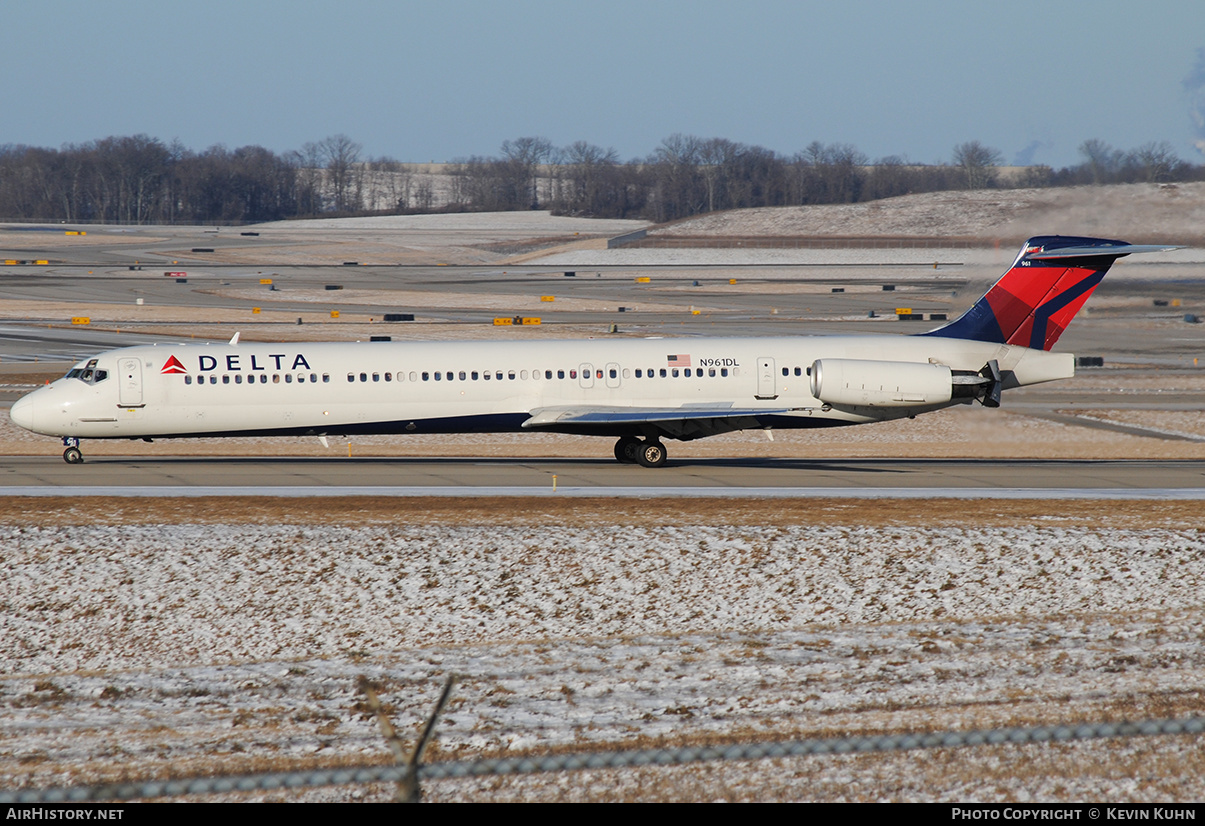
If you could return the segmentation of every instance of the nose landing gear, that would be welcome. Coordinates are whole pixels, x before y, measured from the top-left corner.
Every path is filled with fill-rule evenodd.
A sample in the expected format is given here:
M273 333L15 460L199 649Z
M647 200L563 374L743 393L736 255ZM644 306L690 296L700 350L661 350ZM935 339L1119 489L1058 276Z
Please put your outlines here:
M79 447L79 439L76 437L63 437L62 442L66 448L63 453L64 461L70 464L79 464L84 461L82 453Z

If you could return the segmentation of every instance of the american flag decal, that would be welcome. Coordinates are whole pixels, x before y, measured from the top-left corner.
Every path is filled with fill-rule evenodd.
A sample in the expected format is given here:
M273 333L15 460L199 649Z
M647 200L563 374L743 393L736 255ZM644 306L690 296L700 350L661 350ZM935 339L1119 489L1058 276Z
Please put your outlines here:
M672 354L667 356L668 365L680 367L691 367L691 358L689 354Z

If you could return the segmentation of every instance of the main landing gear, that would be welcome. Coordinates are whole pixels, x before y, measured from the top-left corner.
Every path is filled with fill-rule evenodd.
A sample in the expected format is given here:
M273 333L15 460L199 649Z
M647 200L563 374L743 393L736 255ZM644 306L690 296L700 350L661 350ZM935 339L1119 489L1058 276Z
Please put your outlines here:
M667 452L665 446L659 441L652 439L642 441L632 436L624 436L619 439L615 445L614 452L616 459L622 463L637 463L645 467L653 468L665 465L667 458Z
M82 453L79 447L79 439L76 437L63 437L62 442L66 448L63 453L64 460L69 464L79 464L84 461Z

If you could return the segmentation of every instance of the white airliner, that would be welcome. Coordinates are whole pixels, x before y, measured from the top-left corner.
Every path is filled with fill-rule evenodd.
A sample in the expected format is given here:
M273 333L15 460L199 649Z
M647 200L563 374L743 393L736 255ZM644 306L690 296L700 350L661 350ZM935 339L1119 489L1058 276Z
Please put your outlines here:
M1002 390L1073 376L1074 356L1049 350L1117 257L1177 248L1082 237L1038 236L1025 243L1009 271L966 313L943 327L920 335L499 342L241 344L236 335L229 344L141 346L108 351L75 365L66 376L21 398L11 407L11 419L26 430L62 438L67 463L81 463L80 439L311 435L317 437L377 434L545 431L615 437L616 459L655 468L667 462L663 439L691 440L737 430L842 426L902 418L974 401L997 408Z

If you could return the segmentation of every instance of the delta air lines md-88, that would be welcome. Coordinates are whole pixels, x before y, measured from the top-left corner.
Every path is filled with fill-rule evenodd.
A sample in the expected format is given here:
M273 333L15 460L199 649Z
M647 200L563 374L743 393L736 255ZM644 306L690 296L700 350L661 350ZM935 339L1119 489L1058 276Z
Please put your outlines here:
M139 346L103 352L74 366L66 376L17 400L9 413L16 424L34 432L63 438L65 461L81 463L80 440L244 436L339 436L378 434L546 431L616 438L616 459L655 468L666 463L665 439L691 440L738 430L843 426L909 417L962 403L998 407L1003 390L1073 376L1074 356L1049 351L1112 264L1128 254L1176 249L1085 237L1041 236L1028 239L1011 267L969 311L939 329L917 335L507 342L239 344L237 335L226 345Z

